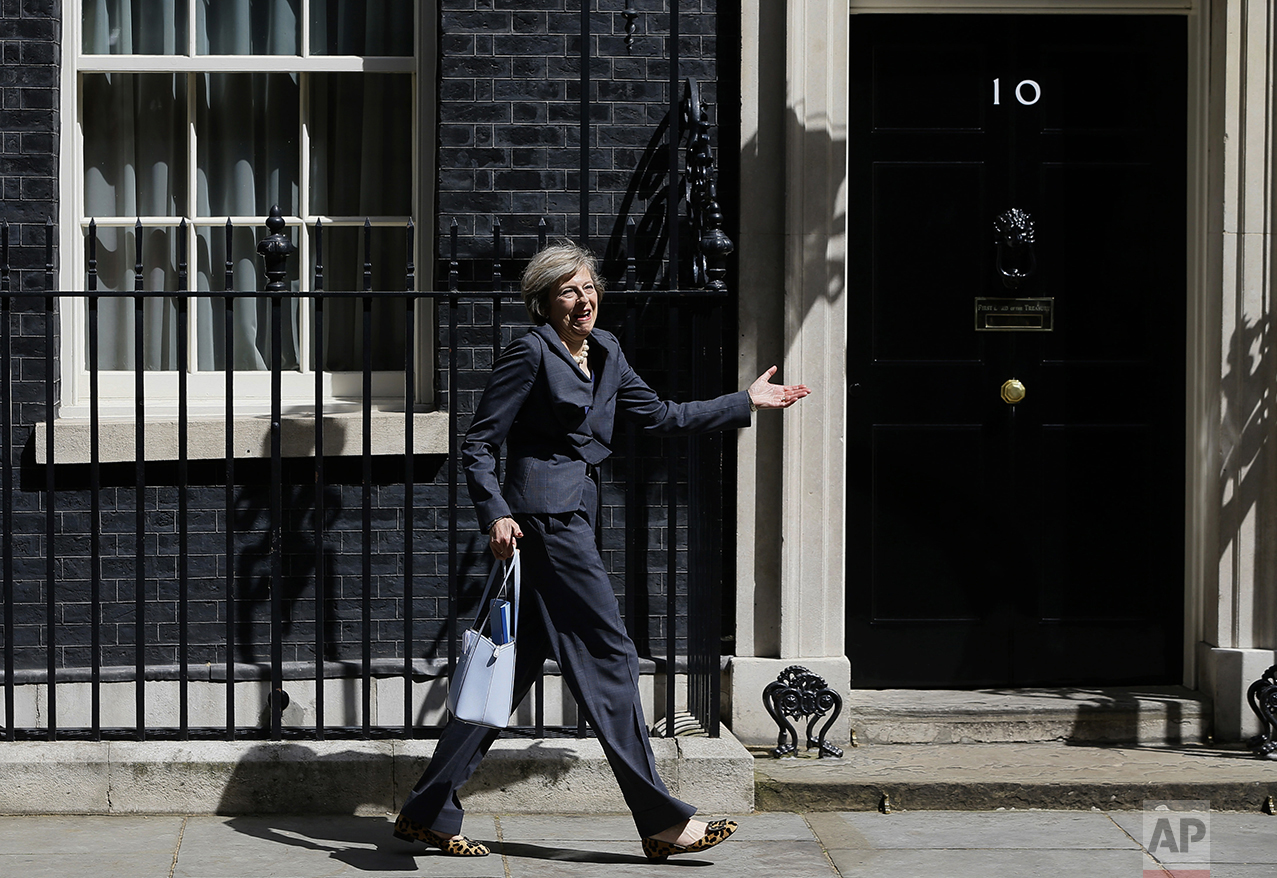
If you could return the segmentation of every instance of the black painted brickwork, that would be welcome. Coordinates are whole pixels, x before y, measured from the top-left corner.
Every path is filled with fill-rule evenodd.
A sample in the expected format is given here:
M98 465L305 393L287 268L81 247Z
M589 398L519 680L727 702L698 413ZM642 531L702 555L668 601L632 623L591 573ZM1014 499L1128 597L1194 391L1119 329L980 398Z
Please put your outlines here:
M546 216L551 235L578 233L579 6L572 0L442 0L439 105L439 253L447 256L447 221L460 220L462 289L491 289L491 217L500 214L508 236L502 267L508 283L535 248L537 219ZM592 51L591 245L610 256L605 271L614 287L622 270L615 258L625 216L640 222L642 251L660 251L666 152L660 127L668 105L667 15L658 1L639 0L633 54L625 52L624 0L594 0ZM58 466L54 544L45 539L45 469L35 466L29 425L44 419L44 303L24 297L14 303L14 412L18 462L14 517L16 625L12 637L19 668L43 668L50 634L45 628L45 558L55 557L56 665L81 668L89 663L89 500L87 467ZM44 290L44 223L57 220L59 5L0 0L2 143L0 147L0 217L13 223L14 289ZM604 555L621 589L625 558L623 478L636 465L646 501L639 539L649 550L629 568L642 573L634 596L640 650L663 654L666 551L664 446L642 443L636 461L615 460L604 495ZM224 662L226 642L225 463L192 463L189 494L190 662ZM362 631L362 487L358 460L329 460L325 563L328 659L359 660ZM107 666L134 662L135 513L132 464L103 467L102 660ZM448 574L446 458L426 455L415 461L414 656L441 656ZM162 664L177 661L177 474L172 463L149 463L146 476L145 570L147 662ZM265 537L267 463L237 460L234 500L237 659L268 658ZM391 458L376 460L373 482L373 657L400 657L402 632L403 463ZM310 461L288 461L285 470L285 661L314 656L314 487ZM463 429L491 368L490 302L461 303L457 407ZM668 311L648 304L630 316L638 343L626 351L650 384L686 399L693 389L668 374ZM701 77L707 99L714 99L715 3L682 0L681 72ZM462 581L473 587L486 568L483 545L461 485ZM438 310L440 341L436 386L448 406L447 308ZM603 308L601 325L625 336L628 314L618 298ZM521 305L510 301L502 308L503 342L526 324ZM679 570L686 569L686 511L673 539ZM658 261L643 272L647 284L661 281ZM446 284L446 257L434 274Z
M9 223L10 289L16 291L45 288L47 224L59 221L57 173L58 169L57 141L59 134L61 39L60 3L25 0L0 0L0 219ZM44 417L45 301L21 297L13 301L13 416L16 423L29 423Z
M440 26L442 50L439 115L439 287L447 285L452 251L451 220L457 218L457 270L462 290L490 290L493 218L499 218L504 239L501 268L504 289L514 289L519 270L536 248L540 221L545 220L545 234L580 240L581 0L442 0ZM664 262L667 206L670 18L665 0L634 0L634 44L626 48L625 0L590 0L590 119L588 245L603 258L602 268L608 288L618 289L624 277L623 245L626 220L635 221L639 284L646 290L670 285ZM604 493L602 553L620 595L627 586L638 622L632 629L641 652L664 653L667 552L667 444L640 436L634 459L626 459L619 429L616 455L603 469L614 485ZM630 312L622 299L605 295L598 324L624 339L631 328L636 342L626 350L633 366L660 393L683 399L723 392L720 376L694 389L686 379L691 365L686 355L671 375L669 309L648 302ZM679 79L696 78L712 121L716 117L718 3L714 0L679 0ZM457 353L461 370L458 409L467 418L481 393L493 356L485 333L473 344L465 331ZM642 554L627 560L623 489L633 467L646 502L640 522L632 522ZM676 471L680 520L672 538L679 574L675 589L684 594L687 544L686 472ZM521 303L508 299L501 309L506 341L528 325ZM458 315L463 326L489 324L491 306L479 305ZM449 357L446 327L441 318L441 375ZM687 348L691 311L684 315L677 347Z
M225 465L221 462L194 462L190 467L188 495L189 660L196 664L224 662L227 638ZM324 573L326 659L355 661L361 653L363 587L362 487L359 460L326 461ZM236 660L269 660L269 461L238 460L231 518L235 534L234 576ZM136 499L132 464L103 466L101 530L102 665L129 666L135 661ZM54 547L57 607L56 647L59 667L87 667L90 663L90 497L86 466L59 467ZM144 632L148 664L173 664L178 657L178 481L175 463L149 463L143 543L146 615ZM313 461L284 461L283 584L284 661L308 660L315 655L315 500ZM402 654L403 538L403 465L398 459L377 458L372 480L372 629L375 657L398 657ZM421 457L415 467L419 479L414 510L414 655L435 656L446 612L446 521L441 514L441 489L432 483L442 460ZM45 641L45 516L43 507L22 509L14 516L17 583L19 667L40 667ZM43 468L26 467L27 474L43 480ZM23 491L22 497L41 498L39 491Z
M503 255L526 259L534 245L538 220L546 218L550 234L580 239L581 0L441 0L442 77L440 81L438 210L441 218L460 218L461 257L488 253L492 216L500 216L506 236L527 236ZM635 39L627 50L625 0L587 0L591 3L589 201L588 244L610 258L604 272L613 283L624 271L617 258L627 217L634 219L640 230L639 252L645 257L660 251L668 161L664 124L669 104L670 18L664 0L633 0ZM712 119L716 110L717 0L679 0L679 76L697 78ZM658 280L660 269L652 265L642 273L650 284Z

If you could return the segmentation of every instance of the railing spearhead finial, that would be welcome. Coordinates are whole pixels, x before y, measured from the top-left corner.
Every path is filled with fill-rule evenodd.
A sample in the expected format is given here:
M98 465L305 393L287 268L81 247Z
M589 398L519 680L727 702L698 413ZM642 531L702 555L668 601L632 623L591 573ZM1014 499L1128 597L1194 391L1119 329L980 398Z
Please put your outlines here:
M270 293L282 293L288 288L285 279L287 258L296 252L297 248L283 232L285 223L278 205L273 205L265 224L271 233L258 244L257 251L264 259L267 280L266 291Z

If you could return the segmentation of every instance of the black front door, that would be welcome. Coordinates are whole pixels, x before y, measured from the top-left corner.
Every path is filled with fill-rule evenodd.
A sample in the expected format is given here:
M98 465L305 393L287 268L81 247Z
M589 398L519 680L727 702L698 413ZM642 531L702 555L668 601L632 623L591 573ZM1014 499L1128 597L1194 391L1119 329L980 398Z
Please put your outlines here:
M847 645L856 687L1130 684L1179 681L1182 649L1186 264L1186 29L1184 19L1158 16L1033 16L869 15L852 17L849 184L849 471ZM999 216L1032 228L1034 242L997 245Z

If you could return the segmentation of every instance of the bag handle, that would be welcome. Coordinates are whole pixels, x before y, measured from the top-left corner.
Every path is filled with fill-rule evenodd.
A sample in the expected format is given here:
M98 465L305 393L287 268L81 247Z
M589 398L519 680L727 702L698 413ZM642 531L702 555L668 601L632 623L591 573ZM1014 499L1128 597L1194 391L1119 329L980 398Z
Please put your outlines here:
M520 600L521 568L519 554L517 547L510 558L494 563L488 577L487 581L472 628L476 630L482 630L482 626L486 621L491 607L489 596L500 597L505 591L508 584L513 580L513 597L511 613L511 640L515 639L517 635L519 604ZM496 583L501 572L500 584L495 593L491 594Z

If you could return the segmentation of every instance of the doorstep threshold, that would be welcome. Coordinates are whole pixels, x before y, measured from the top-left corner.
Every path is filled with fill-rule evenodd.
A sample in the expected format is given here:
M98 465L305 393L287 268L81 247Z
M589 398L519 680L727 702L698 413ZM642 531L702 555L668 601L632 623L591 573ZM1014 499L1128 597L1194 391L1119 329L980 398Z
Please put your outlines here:
M995 743L1064 741L1069 742L1167 744L1197 743L1210 740L1211 699L1184 686L1132 686L1128 687L1057 687L995 688L972 690L912 689L851 690L844 707L857 743L907 744L916 743Z

